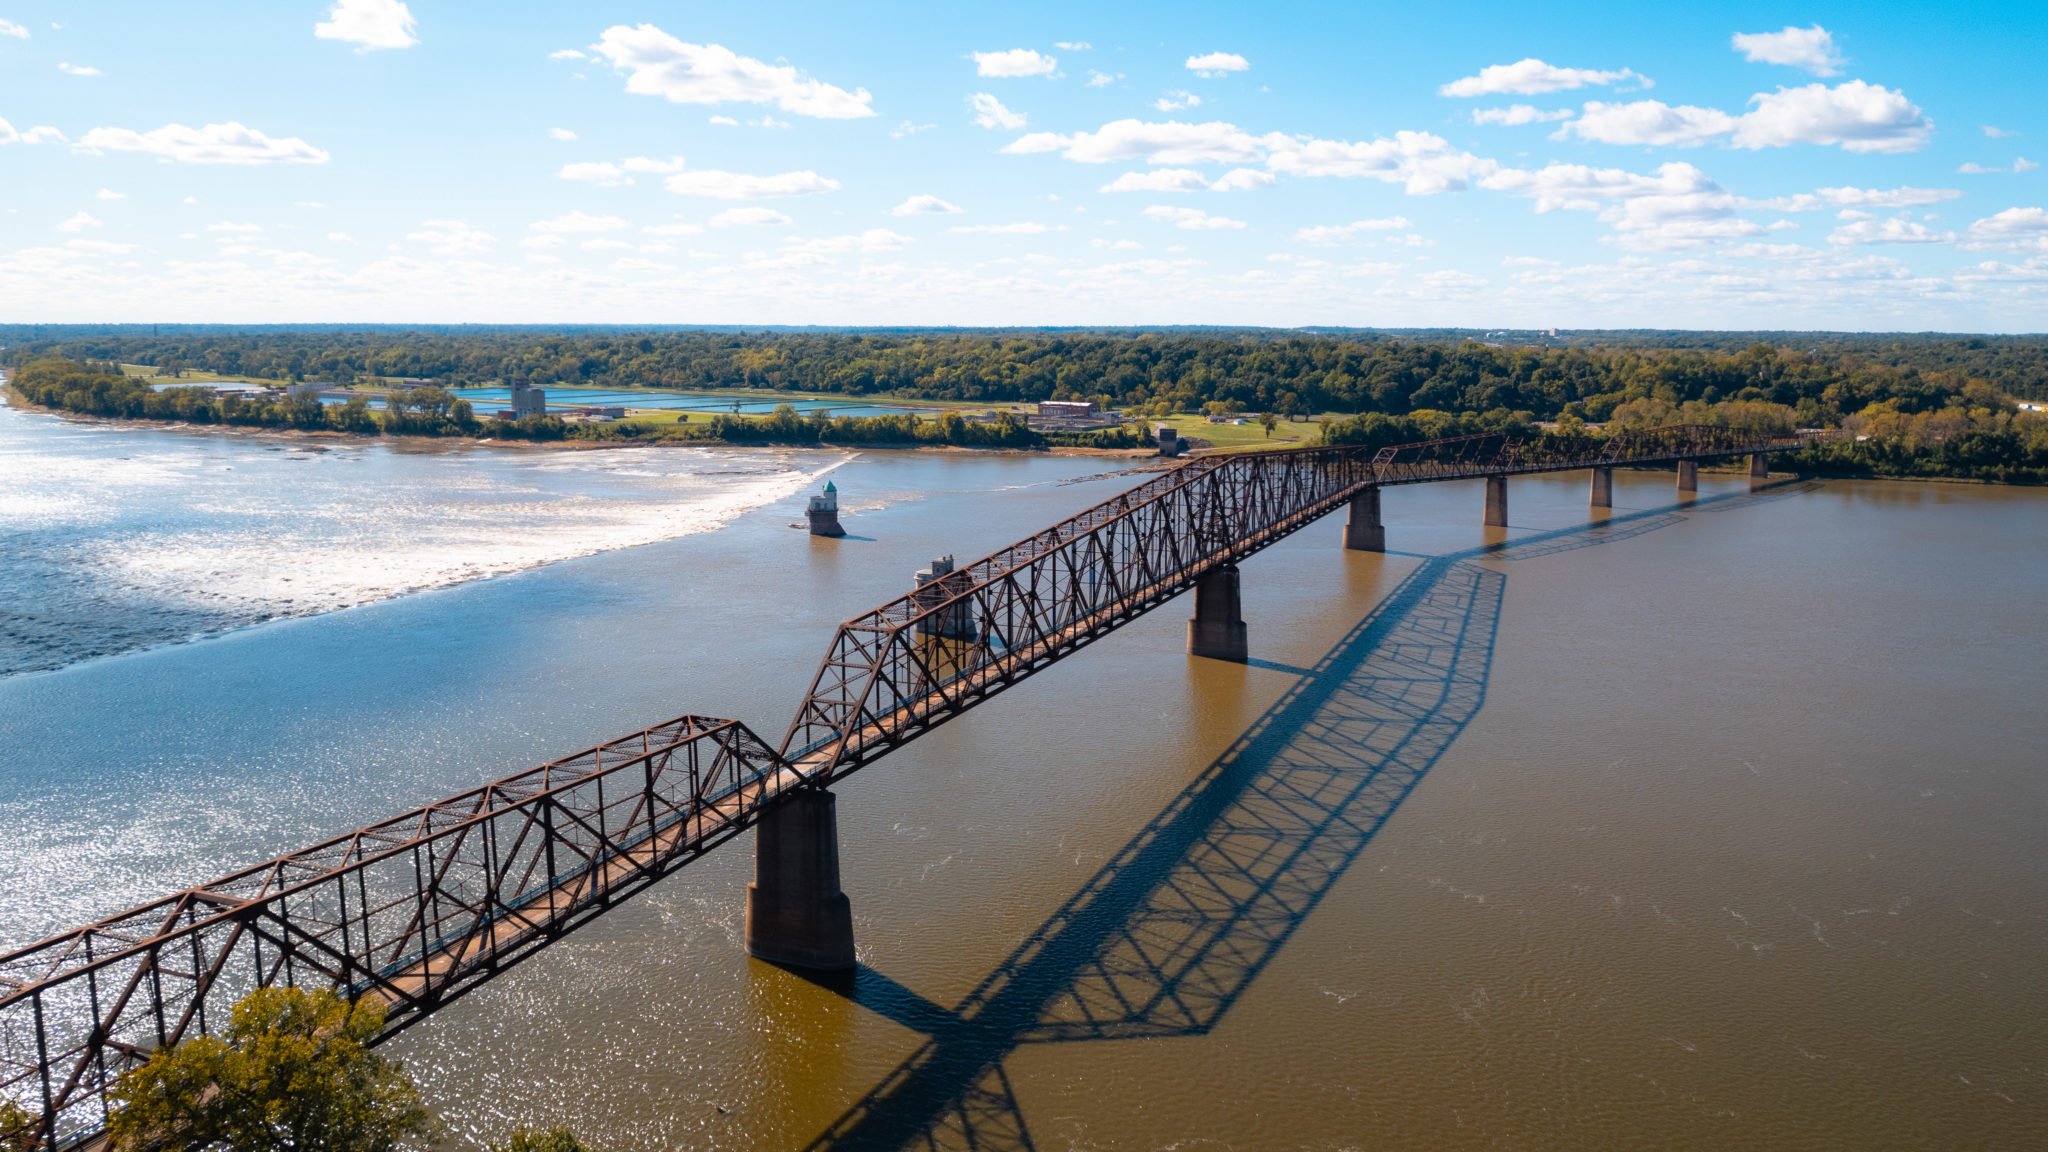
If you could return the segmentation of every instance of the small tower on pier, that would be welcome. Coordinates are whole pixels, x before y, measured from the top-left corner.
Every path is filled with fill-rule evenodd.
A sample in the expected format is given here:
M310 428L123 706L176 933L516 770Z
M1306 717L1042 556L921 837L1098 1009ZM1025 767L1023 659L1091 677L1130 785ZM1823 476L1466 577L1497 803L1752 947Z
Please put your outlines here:
M838 502L836 486L829 479L823 492L810 498L807 511L809 531L811 535L838 538L846 535L838 517Z

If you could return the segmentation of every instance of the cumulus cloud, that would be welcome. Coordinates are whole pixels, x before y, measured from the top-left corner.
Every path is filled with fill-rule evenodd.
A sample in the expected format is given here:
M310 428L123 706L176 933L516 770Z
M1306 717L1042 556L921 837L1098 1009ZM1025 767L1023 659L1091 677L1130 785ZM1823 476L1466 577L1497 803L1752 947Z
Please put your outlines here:
M1452 97L1473 97L1504 94L1537 95L1592 86L1602 86L1631 81L1641 88L1653 87L1649 80L1627 68L1608 71L1553 66L1537 58L1526 58L1513 64L1494 65L1481 69L1477 74L1450 82L1439 88L1442 95Z
M1128 172L1100 188L1104 193L1135 192L1150 192L1242 191L1271 185L1276 179L1271 173L1258 169L1238 168L1213 181L1196 170L1184 168L1163 168L1145 172Z
M1840 245L1951 243L1957 238L1954 232L1938 232L1921 223L1898 217L1879 219L1860 213L1844 213L1852 219L1829 234L1829 244Z
M1218 192L1233 191L1244 191L1272 185L1276 182L1276 177L1270 172L1248 168L1236 168L1209 184L1209 190Z
M1579 117L1563 126L1558 134L1606 144L1691 147L1726 136L1736 130L1737 118L1717 110L1685 105L1672 106L1653 99L1623 103L1588 102Z
M7 37L21 39L27 39L31 37L27 27L0 17L0 37Z
M419 42L414 33L416 22L407 5L399 0L337 0L328 11L326 20L315 25L314 33L317 38L356 43L358 52L411 47Z
M1409 194L1424 195L1464 189L1472 178L1497 168L1493 162L1458 151L1434 134L1403 131L1392 137L1359 142L1300 137L1277 133L1256 136L1228 123L1149 122L1129 119L1112 122L1094 132L1025 134L1003 149L1016 154L1055 152L1070 160L1087 163L1142 161L1161 166L1208 164L1263 165L1274 174L1374 179L1404 185ZM1240 177L1233 187L1252 186Z
M60 62L57 66L59 71L69 75L81 77L98 77L103 74L97 67L75 65L67 62Z
M235 121L194 128L176 123L145 132L119 128L94 128L78 141L76 148L85 153L134 152L182 163L247 165L278 163L320 164L329 161L329 154L299 138L274 138Z
M846 119L873 116L872 97L864 88L849 91L805 76L792 66L770 64L737 54L720 45L701 45L684 42L649 23L632 27L617 25L607 29L591 50L627 76L626 89L629 93L660 96L674 103L708 105L727 103L771 104L787 112L821 119Z
M1740 211L1754 206L1727 192L1690 163L1666 163L1651 174L1558 163L1534 170L1501 169L1482 178L1481 186L1532 198L1538 211L1591 211L1614 227L1618 244L1637 249L1689 248L1712 242L1757 237L1768 231L1765 226L1739 215Z
M1819 83L1752 97L1752 110L1741 117L1732 140L1737 147L1757 149L1795 144L1840 145L1845 151L1864 153L1896 153L1914 151L1926 145L1935 125L1902 93L1858 80L1830 87Z
M1958 172L1964 174L2018 174L2037 169L2039 165L2020 156L2008 167L1990 167L1971 162L1965 163L1958 167Z
M80 211L55 226L58 232L74 233L102 227L104 222L83 211Z
M1732 48L1743 53L1748 61L1796 67L1825 78L1839 74L1844 61L1827 30L1817 24L1807 28L1788 27L1774 33L1737 33L1732 36Z
M1300 241L1313 244L1333 244L1358 239L1362 234L1405 231L1413 227L1412 222L1402 215L1388 218L1360 220L1341 225L1306 227L1297 230L1294 237Z
M102 186L97 192L95 198L104 201L115 201L127 199L127 195Z
M1124 78L1122 73L1111 74L1091 69L1085 86L1092 88L1106 87L1114 84Z
M428 220L423 222L419 230L407 234L407 239L427 245L432 253L440 255L481 255L491 251L495 243L494 236L461 220Z
M550 128L549 133L550 138L562 142L570 142L578 139L578 134L571 130L563 128Z
M802 239L793 238L784 242L783 251L808 254L871 253L896 251L912 243L912 237L886 229L877 228L843 236Z
M35 126L24 132L18 131L3 118L0 118L0 146L15 144L32 145L51 142L63 142L65 138L59 130L49 126Z
M1517 104L1504 108L1476 109L1471 113L1472 123L1480 125L1517 126L1535 123L1570 119L1575 114L1569 109L1546 111L1527 104Z
M1056 48L1066 51L1086 51L1091 49L1092 45L1086 41L1062 41L1054 43Z
M1963 193L1955 189L1931 189L1906 186L1890 189L1870 189L1844 186L1820 188L1810 197L1821 205L1834 208L1889 209L1928 206L1959 198ZM1809 197L1792 197L1791 202L1768 202L1766 206L1800 210L1808 206L1805 202Z
M975 61L978 75L985 77L1012 78L1053 75L1057 67L1057 59L1025 47L1007 50L971 53L971 58Z
M940 215L959 214L962 210L955 205L937 196L928 194L917 194L910 196L891 210L892 215L902 217L928 215Z
M1714 109L1644 100L1624 103L1589 102L1579 117L1563 125L1556 135L1610 144L1689 147L1723 139L1738 148L1759 149L1805 144L1838 146L1850 152L1893 153L1914 151L1925 145L1935 125L1901 93L1858 80L1831 86L1817 83L1753 96L1750 111L1738 116Z
M890 132L891 138L900 139L937 128L935 123L919 124L907 119Z
M572 210L559 216L534 222L529 225L529 231L541 234L584 234L601 233L622 230L630 227L629 221L615 215L591 215L578 210Z
M592 58L582 51L575 49L562 49L550 52L547 59L561 61L587 61Z
M1976 221L1969 227L1969 236L1974 241L2000 243L2031 242L2048 246L2048 210L2040 207L2013 207Z
M1014 112L1004 106L994 95L987 93L975 93L968 100L974 114L974 122L981 127L990 129L1017 130L1026 126L1027 118L1025 114Z
M724 210L711 217L708 222L711 227L720 228L739 226L780 226L794 223L792 218L776 210L760 206L747 206Z
M1148 218L1172 223L1175 227L1186 230L1237 230L1246 228L1247 224L1243 221L1210 214L1198 209L1177 206L1157 205L1145 208L1140 215Z
M1247 71L1251 67L1244 56L1232 53L1212 52L1206 54L1188 57L1185 62L1185 68L1204 78L1218 78L1229 74Z
M808 170L794 171L764 176L708 169L681 172L668 176L665 187L674 194L732 200L748 200L802 195L836 191L841 187L840 182Z
M1203 102L1199 96L1186 90L1173 90L1153 102L1153 107L1162 112L1170 112L1198 106Z
M563 166L558 173L559 177L566 180L588 183L602 187L628 185L634 182L619 165L609 162L579 162Z
M1981 130L1986 137L1993 138L2008 138L2021 135L2017 132L1992 125L1982 125Z

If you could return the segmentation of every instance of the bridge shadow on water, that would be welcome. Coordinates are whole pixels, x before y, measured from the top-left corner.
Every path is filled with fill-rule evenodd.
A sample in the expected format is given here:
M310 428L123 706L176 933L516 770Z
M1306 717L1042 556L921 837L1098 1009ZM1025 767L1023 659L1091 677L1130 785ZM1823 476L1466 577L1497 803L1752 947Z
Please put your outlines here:
M1664 508L1437 557L1428 557L1330 651L1280 699L951 1011L872 969L862 967L842 989L864 1007L927 1036L922 1046L811 1144L811 1149L1032 1149L1034 1145L1002 1062L1024 1044L1204 1035L1215 1027L1480 710L1484 702L1506 577L1474 559L1518 560L1632 538L1685 520ZM1729 507L1765 498L1763 492L1693 500L1688 508Z

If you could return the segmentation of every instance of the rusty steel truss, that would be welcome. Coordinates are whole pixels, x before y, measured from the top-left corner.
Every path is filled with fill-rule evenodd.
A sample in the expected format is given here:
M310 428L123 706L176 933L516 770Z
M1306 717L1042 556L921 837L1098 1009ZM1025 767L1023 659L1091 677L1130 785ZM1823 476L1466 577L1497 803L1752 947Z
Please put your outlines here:
M50 1148L87 1138L105 1126L108 1088L156 1049L224 1026L234 1002L256 987L292 984L382 1000L395 1032L742 831L791 788L827 785L1184 591L1210 570L1238 562L1334 510L1367 487L1796 450L1805 438L1685 425L1605 437L1463 437L1378 449L1344 446L1196 458L841 625L778 752L737 721L685 716L414 810L0 957L0 1098L33 1118L28 1131L0 1132L0 1148L26 1136Z

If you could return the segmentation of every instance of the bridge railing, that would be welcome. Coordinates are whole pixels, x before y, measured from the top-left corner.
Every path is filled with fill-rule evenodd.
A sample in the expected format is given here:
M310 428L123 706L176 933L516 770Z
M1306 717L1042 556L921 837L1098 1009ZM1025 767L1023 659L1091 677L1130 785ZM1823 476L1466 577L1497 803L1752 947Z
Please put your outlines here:
M1387 485L1613 465L1623 465L1798 450L1814 438L1809 434L1761 432L1719 425L1674 425L1648 429L1623 429L1604 435L1557 433L1531 436L1491 433L1438 439L1381 448L1374 457L1373 468L1377 481Z
M159 1047L224 1026L234 1003L254 988L277 985L326 988L385 1000L394 1030L745 827L786 776L775 753L737 721L686 716L412 811L0 957L0 1097L41 1118L37 1137L50 1146L100 1129L106 1118L105 1093L117 1077ZM17 1147L16 1134L0 1132L0 1148Z

